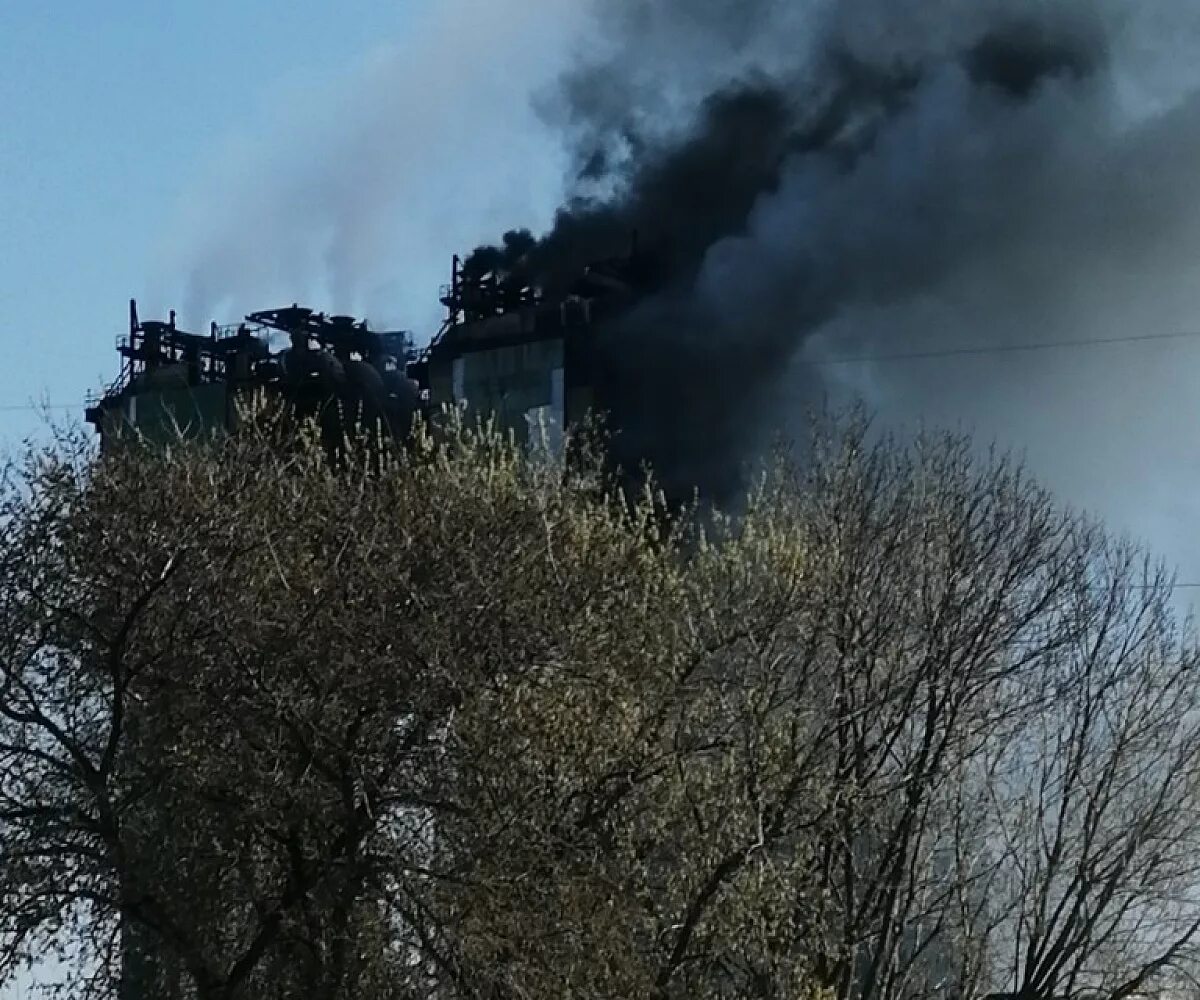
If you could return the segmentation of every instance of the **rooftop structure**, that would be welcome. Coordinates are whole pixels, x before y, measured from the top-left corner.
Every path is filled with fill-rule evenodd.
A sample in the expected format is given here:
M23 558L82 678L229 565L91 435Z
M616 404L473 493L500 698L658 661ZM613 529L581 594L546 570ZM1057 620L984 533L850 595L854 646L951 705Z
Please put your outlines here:
M106 442L134 432L147 440L160 440L178 433L201 434L230 430L237 421L239 396L259 388L285 397L301 416L315 416L332 431L348 421L380 422L394 432L406 433L419 403L418 388L404 373L412 354L411 339L403 332L377 332L351 317L326 315L298 305L250 314L243 323L224 327L212 324L206 336L179 330L173 311L168 322L140 320L135 302L131 301L129 331L117 339L117 348L124 361L120 375L104 393L90 400L86 415Z
M552 446L567 428L592 410L605 409L606 357L602 343L604 327L638 298L642 260L635 246L628 256L591 264L565 292L548 299L536 282L514 273L481 270L454 257L451 283L441 290L447 313L441 328L422 351L416 351L407 332L374 332L366 323L347 316L330 316L298 305L252 313L236 326L211 325L207 336L179 330L173 311L167 322L140 320L135 302L130 303L129 331L116 342L124 363L119 377L104 393L90 400L86 418L97 427L104 443L134 432L147 440L162 440L179 432L199 434L230 430L237 421L239 395L262 389L284 397L300 417L316 417L331 436L353 423L377 426L403 437L417 412L461 404L471 413L490 418L525 442L544 434Z
M594 410L606 411L609 358L603 343L604 329L635 301L640 291L640 260L635 246L629 256L594 263L560 296L548 299L537 285L518 274L474 273L456 256L450 285L442 289L441 301L448 311L441 331L408 370L422 388L430 407L464 403L470 411L493 417L503 428L528 441L529 434L548 434L552 444L562 431Z

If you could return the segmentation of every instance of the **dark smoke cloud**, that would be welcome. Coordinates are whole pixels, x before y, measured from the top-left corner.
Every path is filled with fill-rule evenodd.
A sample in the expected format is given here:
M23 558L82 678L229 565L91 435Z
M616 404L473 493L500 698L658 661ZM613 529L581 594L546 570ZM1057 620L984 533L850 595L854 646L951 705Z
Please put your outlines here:
M486 249L480 261L536 274L551 292L566 283L590 260L619 253L636 230L656 259L654 291L607 340L621 378L613 408L627 458L648 458L672 486L698 486L719 495L737 484L738 469L776 420L780 376L817 333L848 310L865 305L882 308L937 289L957 271L1025 238L1031 217L1058 213L1061 191L1043 181L1073 171L1092 197L1120 198L1142 167L1124 154L1137 142L1115 133L1112 53L1119 21L1091 3L951 2L920 5L866 0L830 6L722 0L608 0L598 5L599 33L611 46L605 57L567 76L550 110L575 144L576 191L543 238L513 234L506 247ZM824 390L823 379L793 369L788 392L814 400ZM1145 204L1132 212L1130 232L1152 232ZM1112 219L1098 220L1102 240Z
M971 80L978 85L991 85L1015 99L1029 99L1044 80L1056 77L1063 77L1081 80L1100 70L1103 50L1100 46L1101 39L1087 40L1069 35L1060 35L1035 21L1019 20L985 34L966 54L965 65Z

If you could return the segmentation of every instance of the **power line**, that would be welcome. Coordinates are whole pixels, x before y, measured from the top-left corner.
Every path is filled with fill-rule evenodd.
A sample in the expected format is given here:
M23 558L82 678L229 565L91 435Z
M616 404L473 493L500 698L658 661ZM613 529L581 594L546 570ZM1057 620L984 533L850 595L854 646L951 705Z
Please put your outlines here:
M1176 332L1100 338L1034 342L1002 345L984 345L973 347L934 349L926 351L821 359L799 362L802 366L815 367L863 363L872 363L1017 353L1039 352L1049 350L1070 349L1130 343L1142 343L1200 338L1200 331L1181 331Z
M8 404L0 405L0 412L34 411L37 410L73 410L80 406L80 404Z
M1036 352L1052 350L1075 349L1134 343L1166 342L1200 338L1200 330L1151 334L1033 342L1014 344L935 349L924 351L875 354L817 359L797 362L802 367L826 367L853 364L884 363ZM15 412L41 410L74 410L78 403L29 404L0 404L0 412Z

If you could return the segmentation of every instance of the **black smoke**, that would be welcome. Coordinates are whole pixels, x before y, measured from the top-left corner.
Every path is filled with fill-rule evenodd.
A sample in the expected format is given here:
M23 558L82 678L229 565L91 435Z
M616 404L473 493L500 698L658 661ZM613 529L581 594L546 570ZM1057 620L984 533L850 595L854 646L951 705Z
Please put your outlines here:
M1061 25L1048 26L1034 21L1024 20L1001 26L984 35L966 54L964 63L972 81L978 85L995 87L1014 99L1028 100L1045 80L1055 77L1082 80L1102 69L1103 48L1099 39L1085 39L1077 33L1061 34Z
M553 111L575 147L575 190L544 235L510 234L504 244L476 251L489 265L522 270L552 294L565 288L589 261L620 254L634 231L658 264L647 296L603 341L616 383L610 398L625 460L649 460L671 487L725 494L737 485L745 463L785 421L779 395L816 403L826 387L821 370L796 368L812 339L855 310L877 310L939 293L952 279L1046 233L1065 242L1120 233L1122 255L1172 223L1152 196L1120 226L1112 200L1146 173L1134 138L1113 124L1117 94L1111 57L1121 23L1098 4L945 1L922 5L863 0L797 12L799 4L718 0L610 0L599 5L599 31L613 43L609 55L572 73L559 88ZM874 346L897 350L885 330L871 330Z

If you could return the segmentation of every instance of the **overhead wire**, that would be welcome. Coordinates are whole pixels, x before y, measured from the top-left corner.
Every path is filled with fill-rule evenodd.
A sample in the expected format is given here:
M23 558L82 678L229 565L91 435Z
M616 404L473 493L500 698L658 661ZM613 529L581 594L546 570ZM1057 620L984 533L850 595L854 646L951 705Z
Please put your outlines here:
M1047 341L1034 341L1016 344L984 345L933 349L921 351L860 355L844 357L815 358L795 362L799 367L824 367L857 364L873 364L961 357L969 357L1089 348L1112 345L1177 341L1191 339L1200 339L1200 330ZM0 412L13 412L43 410L73 410L78 404L56 403L43 404L28 403L24 404L0 404Z
M836 358L820 358L797 362L801 365L811 367L866 363L890 362L1033 352L1123 344L1171 341L1200 338L1200 330L1151 334L1116 336L1112 337L1029 342L1025 343L937 349L922 351L867 355Z

